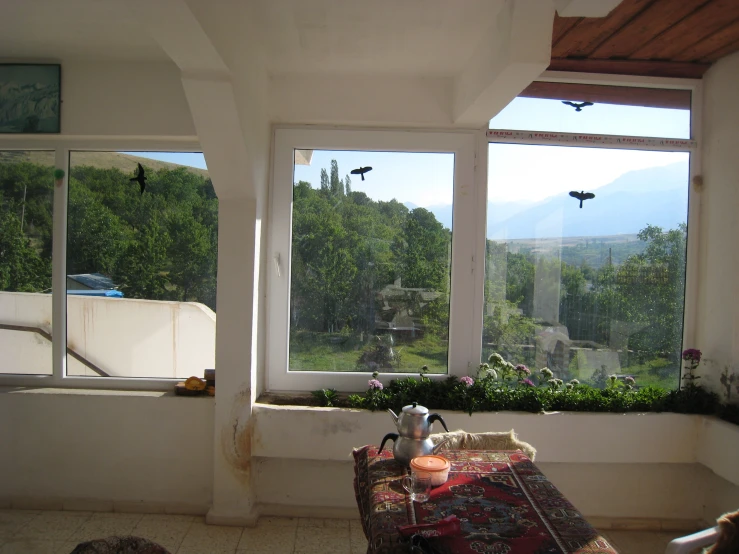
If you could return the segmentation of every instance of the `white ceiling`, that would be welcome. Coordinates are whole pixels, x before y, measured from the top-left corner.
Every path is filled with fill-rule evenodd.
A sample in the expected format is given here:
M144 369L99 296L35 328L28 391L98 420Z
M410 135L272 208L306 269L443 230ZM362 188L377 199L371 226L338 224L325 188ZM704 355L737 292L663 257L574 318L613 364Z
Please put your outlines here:
M115 0L0 0L0 55L3 59L96 60L141 61L167 61L167 57L155 41L131 16L123 3Z
M259 48L261 57L271 74L307 73L392 73L424 75L452 75L458 73L494 22L502 0L186 0L189 7L225 61L236 60L247 49ZM136 21L123 0L0 0L0 56L5 59L28 58L146 61L167 61L167 57L154 38Z

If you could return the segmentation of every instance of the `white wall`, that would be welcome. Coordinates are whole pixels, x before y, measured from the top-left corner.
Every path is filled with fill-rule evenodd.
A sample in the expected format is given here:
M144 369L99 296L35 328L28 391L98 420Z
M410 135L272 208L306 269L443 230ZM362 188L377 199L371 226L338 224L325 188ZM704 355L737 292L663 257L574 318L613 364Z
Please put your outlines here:
M61 130L63 135L77 136L134 137L178 137L195 138L196 133L184 93L178 68L173 63L70 62L62 64L62 87Z
M704 76L703 138L702 143L704 184L701 195L700 228L700 281L696 345L685 345L701 349L705 357L701 373L703 377L701 382L716 391L720 391L719 376L726 367L735 372L739 372L739 281L736 277L739 270L739 254L736 247L739 231L736 214L739 203L739 97L739 53L718 61Z
M0 438L0 505L33 506L51 509L74 509L162 511L173 513L205 513L211 504L213 475L213 398L176 397L170 394L37 389L33 390L14 390L3 387L0 391Z
M216 315L208 307L198 303L157 301L77 296L69 296L67 306L67 343L68 347L110 375L116 377L140 377L185 378L193 375L202 376L204 369L215 367ZM37 334L4 330L0 334L0 373L51 374L51 343ZM0 323L38 327L51 334L51 296L46 294L0 292ZM97 376L95 372L72 357L68 357L68 374L74 375Z

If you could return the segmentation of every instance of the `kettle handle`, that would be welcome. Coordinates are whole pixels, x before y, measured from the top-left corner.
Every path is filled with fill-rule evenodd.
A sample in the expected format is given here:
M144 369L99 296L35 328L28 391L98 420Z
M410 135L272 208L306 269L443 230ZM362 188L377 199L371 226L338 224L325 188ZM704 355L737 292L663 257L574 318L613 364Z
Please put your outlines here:
M387 440L393 440L394 443L399 437L400 436L396 433L388 433L382 440L379 451L378 450L378 455L381 453Z
M444 420L440 414L434 413L429 416L428 421L429 427L436 421L440 422L444 428L446 432L449 432L448 428Z

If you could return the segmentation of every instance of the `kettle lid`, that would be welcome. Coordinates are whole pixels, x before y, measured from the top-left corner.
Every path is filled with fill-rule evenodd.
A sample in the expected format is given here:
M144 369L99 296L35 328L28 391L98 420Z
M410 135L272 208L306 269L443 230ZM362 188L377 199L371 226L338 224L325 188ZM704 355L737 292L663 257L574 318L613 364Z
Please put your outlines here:
M414 415L427 415L429 410L425 407L418 404L415 401L413 404L402 407L402 412L407 414Z

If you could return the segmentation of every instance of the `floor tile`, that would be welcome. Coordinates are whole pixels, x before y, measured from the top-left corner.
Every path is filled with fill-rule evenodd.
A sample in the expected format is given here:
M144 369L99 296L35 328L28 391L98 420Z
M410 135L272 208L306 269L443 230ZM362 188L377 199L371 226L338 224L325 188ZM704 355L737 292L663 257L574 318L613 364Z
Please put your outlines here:
M194 516L180 516L161 514L148 514L143 516L134 528L131 534L135 536L146 538L158 544L173 553L179 548L185 536L196 519Z
M194 554L201 551L208 552L212 554L233 554L239 542L243 529L239 527L208 525L201 521L196 519L191 526L184 538L177 553L180 554Z
M81 525L68 539L72 541L83 542L98 539L103 539L112 536L122 536L131 535L134 528L141 519L143 515L139 514L97 513L96 513Z
M78 544L77 542L66 541L59 543L58 542L59 546L55 552L55 554L69 554L75 549Z
M15 538L5 541L0 549L0 554L56 554L61 546L63 546L63 542L50 540L42 540L27 538ZM71 548L68 552L71 552Z
M27 538L41 540L72 541L76 539L73 536L80 527L90 519L93 514L82 512L58 512L50 511L48 512L43 512L36 516L25 526L20 529L14 536L14 538Z
M252 554L292 554L295 546L296 528L285 526L264 525L253 528L245 528L238 543L237 552L240 550Z
M606 531L608 537L620 554L660 554L664 552L669 542L675 538L683 535L683 533L675 532L620 531L613 530Z
M348 529L342 529L319 527L299 527L297 529L294 554L346 554L351 552L350 534Z
M298 528L327 528L348 529L351 521L347 519L337 519L315 518L298 518Z
M270 516L263 516L258 519L257 527L268 526L293 527L292 528L298 527L297 526L300 518L280 517Z
M41 512L35 511L13 510L0 510L0 544L2 544L3 539L12 537L14 535L23 527L36 517Z

